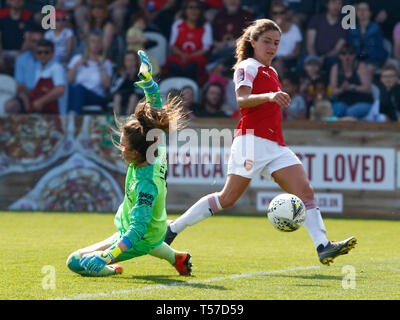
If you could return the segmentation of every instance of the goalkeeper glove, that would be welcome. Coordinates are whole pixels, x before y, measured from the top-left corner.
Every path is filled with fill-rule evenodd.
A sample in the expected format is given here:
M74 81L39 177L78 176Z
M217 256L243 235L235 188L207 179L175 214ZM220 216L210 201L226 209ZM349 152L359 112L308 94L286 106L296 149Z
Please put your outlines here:
M142 88L145 92L149 93L153 92L158 89L157 83L152 79L152 66L150 61L147 55L143 50L139 50L138 52L139 58L140 56L141 63L138 76L141 80L142 81L135 82L134 86Z
M119 254L121 254L121 249L117 245L113 245L112 247L104 251L98 252L91 254L85 256L81 259L80 264L84 269L90 273L99 272L108 264L115 261Z

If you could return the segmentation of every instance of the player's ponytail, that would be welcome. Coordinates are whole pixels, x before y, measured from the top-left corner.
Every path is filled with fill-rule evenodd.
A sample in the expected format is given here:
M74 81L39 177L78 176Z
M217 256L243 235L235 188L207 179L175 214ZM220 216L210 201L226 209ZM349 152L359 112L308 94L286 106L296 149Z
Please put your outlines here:
M146 160L151 163L154 157L158 157L157 148L154 149L154 153L151 155L151 159L148 159L148 149L155 144L156 144L160 131L151 131L154 129L159 129L166 133L170 133L183 128L186 124L186 115L182 107L182 103L179 97L172 98L168 97L167 102L162 108L153 108L145 100L139 103L136 108L134 114L127 118L126 122L121 122L116 118L116 123L119 131L113 131L120 136L124 135L128 144L127 146L123 145L121 140L120 143L113 143L123 152L126 162L133 162L125 156L127 150L137 150L141 156L141 161Z
M277 31L282 34L280 27L273 21L269 19L259 19L254 21L251 25L244 29L243 33L241 37L237 39L236 44L236 51L235 53L236 63L233 67L234 71L236 69L240 62L246 59L254 56L254 50L251 44L251 40L257 41L258 39L264 32L272 30Z

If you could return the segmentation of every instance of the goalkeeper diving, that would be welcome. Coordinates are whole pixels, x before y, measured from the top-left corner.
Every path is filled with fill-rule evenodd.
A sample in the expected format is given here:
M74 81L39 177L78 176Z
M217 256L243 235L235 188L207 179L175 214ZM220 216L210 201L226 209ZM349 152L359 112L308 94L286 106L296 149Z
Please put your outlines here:
M138 104L134 113L123 123L117 121L118 133L121 139L116 145L121 152L124 159L129 165L126 176L124 199L115 216L114 223L118 231L110 237L103 241L73 252L68 258L66 263L69 269L78 274L93 276L107 276L122 273L122 267L116 263L148 254L166 260L176 268L180 275L190 275L192 266L190 253L176 251L164 242L167 229L167 215L165 206L167 191L166 179L167 165L165 137L164 133L169 133L172 124L181 124L185 116L178 99L169 99L163 106L157 83L152 79L152 66L145 52L140 50L138 54L141 60L139 75L140 81L136 82L135 86L142 88L145 94L145 99Z

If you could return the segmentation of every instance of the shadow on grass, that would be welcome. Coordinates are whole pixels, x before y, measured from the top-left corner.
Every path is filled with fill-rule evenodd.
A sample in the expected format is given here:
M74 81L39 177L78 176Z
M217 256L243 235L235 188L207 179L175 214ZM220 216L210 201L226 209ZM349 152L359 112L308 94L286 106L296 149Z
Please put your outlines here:
M136 275L138 276L126 277L119 277L114 279L127 280L125 279L134 280L143 280L147 282L152 282L157 285L169 287L180 287L185 286L202 289L228 290L223 286L213 285L205 283L200 282L201 280L196 282L195 278L190 276L183 279L176 279L176 276L166 275L152 275L144 276Z

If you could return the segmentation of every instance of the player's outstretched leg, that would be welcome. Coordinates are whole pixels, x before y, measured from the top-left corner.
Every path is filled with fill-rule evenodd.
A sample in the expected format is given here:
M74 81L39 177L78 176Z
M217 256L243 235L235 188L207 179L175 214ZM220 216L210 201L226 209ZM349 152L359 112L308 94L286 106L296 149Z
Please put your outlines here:
M355 237L351 237L347 239L342 241L336 242L338 241L330 241L326 246L320 245L317 249L318 255L321 263L325 265L328 265L333 262L333 259L340 255L347 254L350 250L354 248L357 242L357 240Z

